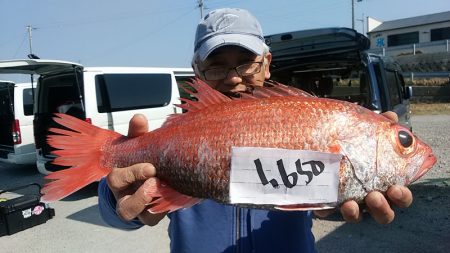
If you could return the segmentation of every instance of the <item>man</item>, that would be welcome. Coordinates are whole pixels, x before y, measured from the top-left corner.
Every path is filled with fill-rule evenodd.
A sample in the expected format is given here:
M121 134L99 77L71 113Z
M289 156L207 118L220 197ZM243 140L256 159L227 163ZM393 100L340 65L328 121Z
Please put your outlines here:
M169 231L172 252L314 252L314 238L311 231L312 221L310 212L284 212L250 209L218 204L211 200L206 200L190 208L174 212L167 215L170 219ZM213 88L232 97L236 92L246 91L249 86L262 86L264 81L270 78L269 66L271 61L271 55L265 43L259 23L249 12L239 9L218 9L210 13L198 24L192 65L197 76L205 81ZM156 225L166 214L153 215L146 211L146 206L151 200L145 193L147 179L156 176L158 170L150 164L138 164L130 167L114 169L99 185L99 204L101 213L106 222L113 226L125 229L139 228L144 225ZM385 197L380 192L372 192L365 199L367 209L378 222L384 224L393 221L394 214ZM387 194L390 201L401 207L408 207L412 200L412 194L406 187L394 186L389 189ZM350 222L358 222L361 218L361 208L353 201L349 201L339 207L344 219ZM129 137L137 136L148 131L147 120L141 115L136 115L130 122ZM328 215L331 211L317 211L316 215L322 217ZM395 117L389 113L388 117Z

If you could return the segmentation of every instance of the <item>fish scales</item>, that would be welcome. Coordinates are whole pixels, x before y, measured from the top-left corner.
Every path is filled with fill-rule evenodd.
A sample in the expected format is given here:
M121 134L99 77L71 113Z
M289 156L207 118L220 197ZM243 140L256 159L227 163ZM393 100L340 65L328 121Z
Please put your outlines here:
M138 145L125 143L120 145L135 146L135 150L128 152L111 152L119 155L111 159L119 161L129 161L125 163L114 163L115 167L122 167L131 165L138 162L150 162L156 166L158 177L176 190L190 196L215 199L225 203L229 202L229 180L231 161L231 147L266 147L290 149L307 149L325 152L330 152L330 147L339 136L352 135L356 125L364 126L371 125L363 110L351 110L352 105L335 100L295 97L272 97L260 100L245 100L235 101L225 104L213 105L193 115L186 114L182 125L159 129L145 137L141 138ZM123 150L122 146L118 145L116 150ZM141 156L135 159L130 156ZM347 120L338 120L342 118Z

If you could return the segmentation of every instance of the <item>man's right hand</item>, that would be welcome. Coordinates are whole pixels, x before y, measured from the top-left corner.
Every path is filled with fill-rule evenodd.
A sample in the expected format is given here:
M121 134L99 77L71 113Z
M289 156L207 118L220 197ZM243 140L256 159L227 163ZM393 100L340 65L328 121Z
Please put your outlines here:
M152 214L147 211L147 204L151 202L152 198L146 194L148 186L146 184L146 180L156 176L156 169L152 164L146 163L142 163L123 168L114 168L106 178L108 185L117 201L116 211L119 217L128 221L138 218L144 224L152 226L157 224L167 214ZM130 121L129 126L128 137L136 137L148 132L148 122L145 116L137 113Z

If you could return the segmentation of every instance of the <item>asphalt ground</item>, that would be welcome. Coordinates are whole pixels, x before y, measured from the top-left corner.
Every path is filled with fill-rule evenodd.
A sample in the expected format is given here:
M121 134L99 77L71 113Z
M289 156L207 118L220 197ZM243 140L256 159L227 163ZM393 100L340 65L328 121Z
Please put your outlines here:
M450 115L424 115L422 116L413 116L413 128L415 133L433 147L438 162L430 172L410 187L414 195L415 200L410 208L396 210L396 219L390 225L378 225L367 215L360 224L344 223L339 215L333 215L325 220L314 219L313 231L315 235L318 252L450 252ZM14 234L0 237L0 252L10 253L21 252L25 253L34 252L136 252L151 252L160 253L169 252L169 242L167 234L168 219L165 219L155 227L146 227L133 231L126 231L110 228L101 219L98 212L96 184L93 184L60 201L50 204L55 210L56 215L45 223ZM6 189L35 182L43 184L43 176L37 172L35 166L18 166L0 162L0 190ZM13 192L17 194L32 194L36 189L30 188Z

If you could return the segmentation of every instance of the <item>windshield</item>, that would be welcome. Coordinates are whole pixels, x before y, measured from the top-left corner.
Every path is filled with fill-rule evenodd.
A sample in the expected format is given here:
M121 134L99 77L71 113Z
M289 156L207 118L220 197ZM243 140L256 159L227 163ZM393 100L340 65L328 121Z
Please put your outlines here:
M274 80L299 88L316 96L344 100L368 107L370 100L370 88L368 76L365 68L359 68L354 66L351 68L321 68L300 69L293 71L286 72L272 75Z

